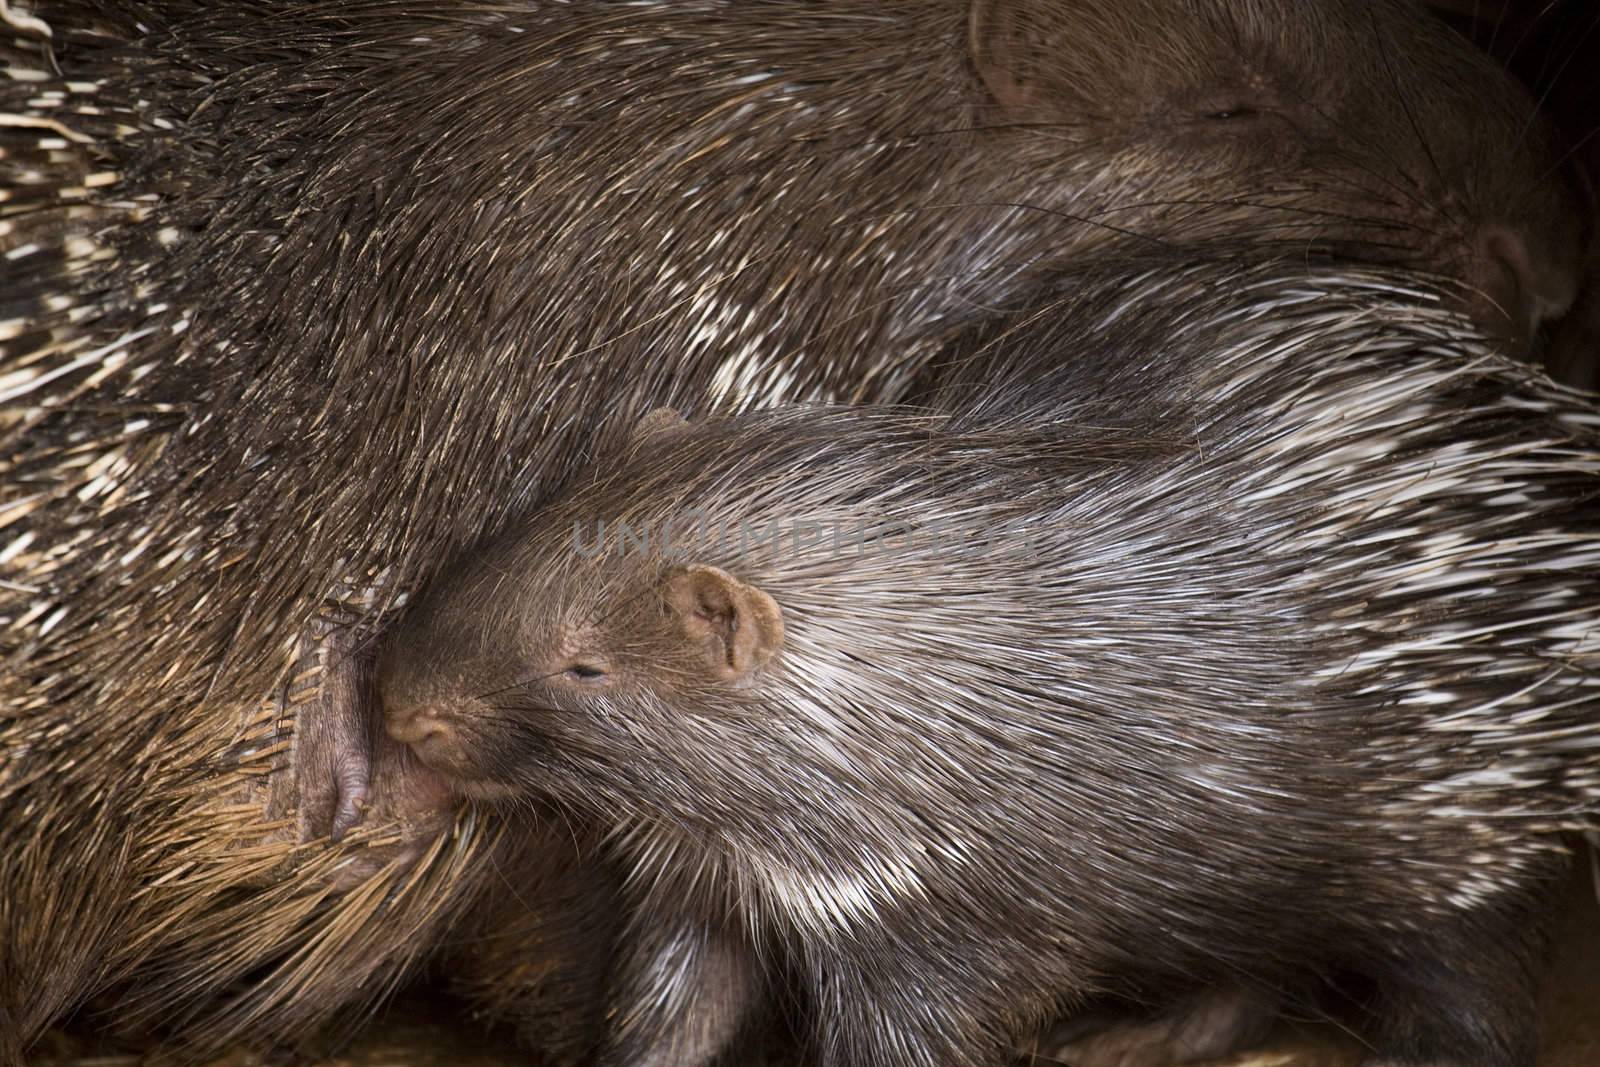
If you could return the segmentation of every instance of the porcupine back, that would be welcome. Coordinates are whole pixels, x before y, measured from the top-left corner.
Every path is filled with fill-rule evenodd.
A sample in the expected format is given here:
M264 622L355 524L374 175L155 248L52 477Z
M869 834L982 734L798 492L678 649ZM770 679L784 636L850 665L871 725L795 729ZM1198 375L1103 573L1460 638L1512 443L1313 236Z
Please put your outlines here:
M1190 411L1182 432L1207 463L1217 463L1229 506L1318 503L1287 516L1272 551L1302 560L1284 575L1284 587L1308 602L1345 603L1315 628L1331 635L1345 629L1369 646L1340 672L1356 700L1393 693L1386 711L1402 734L1433 738L1452 752L1431 777L1389 797L1396 820L1483 812L1484 830L1497 819L1528 816L1554 829L1592 829L1600 783L1600 739L1594 717L1600 650L1592 571L1600 545L1600 416L1590 396L1511 365L1448 310L1445 280L1315 265L1302 276L1283 266L1143 270L1130 258L1123 283L1103 286L1065 275L1056 300L1016 314L1020 325L980 327L921 377L912 400L962 412L963 419L1159 420L1162 409ZM1297 382L1294 351L1347 350ZM1056 366L1046 353L1070 344L1080 356ZM1413 754L1379 747L1373 756L1405 763ZM1506 677L1525 678L1526 690L1506 692ZM1526 756L1525 764L1501 762L1507 752ZM1250 447L1230 456L1229 445L1241 439ZM1152 503L1177 509L1182 496Z

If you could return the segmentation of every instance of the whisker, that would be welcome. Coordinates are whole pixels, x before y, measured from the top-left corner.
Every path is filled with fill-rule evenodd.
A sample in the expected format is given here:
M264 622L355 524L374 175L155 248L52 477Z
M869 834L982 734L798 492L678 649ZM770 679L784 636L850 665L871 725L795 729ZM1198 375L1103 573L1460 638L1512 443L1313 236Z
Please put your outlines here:
M1396 98L1433 172L1434 178L1442 188L1448 184L1429 143L1416 119L1403 87L1393 66L1375 15L1369 12L1369 17L1373 32L1373 38L1386 71L1395 90Z
M1600 15L1597 15L1587 28L1572 45L1565 58L1561 62L1554 75L1550 77L1538 99L1534 110L1525 121L1516 141L1517 148L1521 147L1527 136L1543 113L1545 105L1563 76L1573 61L1583 54L1583 45L1600 24Z
M1578 155L1600 132L1600 123L1580 138L1565 152L1539 177L1542 182L1554 176L1570 161Z
M1557 0L1548 0L1543 9L1526 21L1518 38L1504 56L1503 65L1509 68L1521 50L1533 36L1535 27L1539 21L1552 11ZM1500 12L1500 17L1495 22L1491 37L1490 46L1484 50L1493 56L1493 47L1497 42L1500 32L1510 21L1509 9L1503 7ZM1540 78L1542 80L1546 67L1541 67ZM1546 66L1549 58L1548 54L1544 57Z
M1399 201L1383 196L1376 188L1353 181L1347 176L1335 174L1325 168L1319 169L1317 173L1332 182L1342 183L1362 193L1367 199L1397 207L1406 206L1417 209L1424 215L1439 210L1434 198L1427 195L1422 183L1403 167L1395 166L1388 173L1378 170L1362 156L1345 149L1340 149L1336 158L1359 174L1376 181L1380 187L1399 197Z

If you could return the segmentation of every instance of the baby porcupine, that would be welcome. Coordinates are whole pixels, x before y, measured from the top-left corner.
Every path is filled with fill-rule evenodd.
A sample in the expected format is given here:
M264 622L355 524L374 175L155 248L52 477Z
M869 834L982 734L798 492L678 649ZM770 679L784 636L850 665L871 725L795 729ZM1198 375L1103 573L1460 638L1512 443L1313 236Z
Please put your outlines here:
M467 795L505 803L530 794L583 805L612 826L640 919L616 999L608 1063L705 1063L773 980L804 991L815 1055L829 1067L997 1065L1034 1024L1101 992L1158 1000L1241 982L1262 1000L1335 982L1371 989L1359 1024L1379 1064L1530 1067L1535 1054L1533 976L1546 891L1569 861L1563 833L1600 827L1600 422L1592 402L1500 357L1445 306L1448 288L1398 274L1307 264L1235 266L1154 262L1063 277L1062 298L972 339L929 375L922 408L788 409L675 427L659 418L559 498L445 571L385 642L377 677L389 731Z

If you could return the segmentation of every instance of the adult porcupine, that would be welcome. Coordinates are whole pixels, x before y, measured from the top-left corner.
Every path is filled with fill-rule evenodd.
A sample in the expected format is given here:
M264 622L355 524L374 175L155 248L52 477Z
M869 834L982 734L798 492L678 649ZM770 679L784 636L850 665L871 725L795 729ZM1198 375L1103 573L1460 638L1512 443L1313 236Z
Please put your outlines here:
M385 987L451 911L476 835L439 836L428 783L400 777L374 792L366 832L381 837L388 813L441 853L437 876L409 881L381 931L372 922L381 876L348 891L351 853L306 842L349 820L363 774L328 784L244 773L275 760L299 703L257 700L321 642L324 601L343 650L358 644L381 602L429 573L435 560L529 505L583 457L591 439L661 403L696 404L709 384L749 402L817 395L887 396L903 375L879 356L931 351L954 322L1018 286L1037 260L1077 255L1134 231L1168 241L1248 235L1456 268L1531 324L1567 300L1575 252L1564 190L1544 183L1539 135L1522 142L1529 106L1489 69L1395 5L1253 3L1232 16L1209 5L961 3L761 6L344 2L211 5L189 0L110 5L67 0L0 12L7 34L0 394L5 399L0 539L4 725L0 743L0 1003L2 1054L99 986L135 978L150 1014L178 1013L199 1037L300 1028L355 992ZM339 771L337 719L287 770ZM312 961L339 961L310 993Z
M1067 298L963 345L929 414L924 408L782 409L650 432L523 523L463 559L415 602L379 657L378 690L392 735L476 798L545 794L592 806L632 863L642 918L608 1063L704 1063L772 966L809 994L814 1052L828 1065L993 1065L1030 1024L1093 993L1176 997L1210 981L1303 992L1330 978L1371 983L1364 1028L1377 1064L1532 1067L1536 1034L1533 986L1541 906L1568 857L1561 833L1600 828L1600 411L1495 353L1443 307L1446 291L1404 275L1272 264L1251 268L1160 264L1063 278Z
M340 718L344 690L366 684L348 632L376 593L363 563L332 560L325 515L243 508L242 471L211 422L249 392L251 370L273 362L256 333L215 328L193 349L184 342L197 319L228 314L178 290L206 271L206 255L185 256L183 235L233 211L229 241L252 242L251 188L231 185L210 127L191 118L213 73L143 47L130 10L68 20L63 34L33 15L0 2L7 66L0 84L0 435L0 654L0 1063L13 1064L40 1029L97 990L116 987L114 1022L161 1021L201 1047L249 1036L298 1041L344 1005L366 1005L392 987L510 859L474 815L453 823L439 793L398 745L349 761L370 724ZM252 522L275 522L277 536L308 535L306 574L282 558L251 569ZM368 826L337 848L321 839L345 829L363 799ZM272 150L258 125L251 158L262 166ZM309 432L315 417L290 419Z

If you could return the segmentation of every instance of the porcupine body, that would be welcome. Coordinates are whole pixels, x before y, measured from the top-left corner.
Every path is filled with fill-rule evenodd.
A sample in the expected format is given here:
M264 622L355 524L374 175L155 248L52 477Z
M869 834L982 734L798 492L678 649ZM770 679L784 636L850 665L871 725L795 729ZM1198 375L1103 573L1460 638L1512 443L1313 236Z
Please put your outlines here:
M344 563L312 491L277 510L249 506L249 470L282 446L243 427L314 423L239 415L262 410L260 370L272 363L246 331L190 335L196 316L216 315L200 294L277 245L284 219L257 186L272 158L231 159L220 146L228 128L194 120L215 81L238 72L180 63L153 45L168 27L128 6L73 5L54 23L15 5L0 5L6 63L0 99L0 441L0 676L0 1063L13 1064L43 1027L107 990L111 1025L132 1030L157 1022L199 1050L242 1038L297 1043L346 1007L353 1019L402 979L477 896L513 843L469 813L457 821L397 749L378 756L379 781L365 794L368 829L333 848L309 798L327 786L311 772L326 771L340 729L328 712L327 677L363 686L352 627L380 605L372 569ZM252 571L270 526L284 539L306 529L302 572L288 553ZM267 113L314 107L316 92L257 101ZM174 3L144 11L177 19L209 6ZM236 227L203 253L193 246L232 221ZM307 379L301 403L327 385Z
M1241 983L1260 999L1355 989L1373 1063L1521 1067L1534 1063L1540 924L1575 834L1600 828L1599 415L1591 400L1508 362L1444 307L1445 291L1412 277L1302 264L1235 267L1166 263L1064 277L1062 298L973 338L934 371L920 408L788 409L667 429L651 428L521 525L457 561L412 606L378 661L378 693L393 734L466 794L492 802L560 795L614 821L639 915L607 1062L709 1062L766 982L800 989L810 1006L812 1050L826 1065L999 1064L1036 1023L1099 994L1165 1000Z

